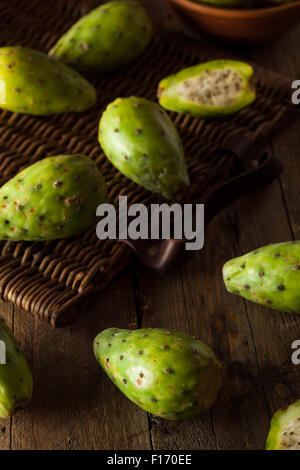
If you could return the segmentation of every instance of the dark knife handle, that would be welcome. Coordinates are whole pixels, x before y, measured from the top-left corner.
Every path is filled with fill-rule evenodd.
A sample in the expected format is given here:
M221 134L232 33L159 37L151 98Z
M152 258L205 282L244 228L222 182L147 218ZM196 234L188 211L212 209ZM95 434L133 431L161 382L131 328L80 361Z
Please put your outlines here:
M234 201L247 194L250 192L255 191L263 187L271 181L279 176L283 170L283 163L268 153L265 154L257 168L254 168L232 178L225 183L221 185L209 194L205 200L205 219L207 224L212 220L214 216L220 212L225 207Z

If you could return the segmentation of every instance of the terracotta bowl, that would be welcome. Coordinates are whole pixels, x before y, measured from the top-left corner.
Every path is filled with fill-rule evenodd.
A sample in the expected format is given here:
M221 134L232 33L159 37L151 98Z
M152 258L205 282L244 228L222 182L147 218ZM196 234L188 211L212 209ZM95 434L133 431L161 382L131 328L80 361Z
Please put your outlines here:
M259 9L245 10L217 8L198 3L194 3L189 0L166 0L169 4L179 15L183 20L193 27L198 32L203 32L236 43L248 43L261 42L276 37L295 26L300 20L300 0L295 1L284 5Z

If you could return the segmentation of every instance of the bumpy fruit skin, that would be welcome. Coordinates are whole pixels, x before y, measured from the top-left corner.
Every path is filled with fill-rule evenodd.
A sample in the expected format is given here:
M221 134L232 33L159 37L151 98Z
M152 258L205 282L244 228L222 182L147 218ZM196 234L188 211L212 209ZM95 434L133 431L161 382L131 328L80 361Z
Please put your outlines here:
M266 444L266 450L300 450L300 399L293 404L286 408L282 408L275 413L271 421L271 425Z
M271 245L258 249L238 258L233 259L227 262L223 268L223 276L226 287L229 292L240 295L248 300L255 302L273 309L287 312L300 313L300 241L286 242Z
M129 330L112 328L99 333L94 342L94 355L106 373L119 389L132 401L144 410L148 412L166 419L175 420L190 418L208 409L216 399L222 384L223 377L221 365L211 350L201 341L192 338L188 335L165 329L151 329Z
M215 7L224 8L229 8L244 9L254 7L257 2L257 0L190 0L195 3L207 4Z
M50 240L72 236L86 229L96 221L96 209L98 205L106 201L106 190L104 181L94 162L90 158L80 155L66 155L61 156L49 157L28 167L6 183L0 190L0 239L17 241L22 240L34 241L41 240Z
M215 117L232 114L249 105L255 100L256 96L252 83L253 71L251 66L243 62L231 60L217 60L190 67L179 72L164 79L159 83L158 92L158 96L161 106L169 110L201 117ZM183 84L192 79L200 78L211 72L218 73L229 70L238 75L243 88L233 103L219 106L194 101L179 94L179 90L182 89ZM210 93L215 93L216 87L215 85L207 91ZM224 80L220 80L221 85Z
M2 47L0 50L0 107L15 112L34 115L46 115L70 112L81 112L93 106L96 101L96 91L92 85L75 71L65 65L54 59L50 59L47 55L33 49L17 47Z
M190 184L185 162L184 152L181 140L177 130L169 117L159 105L145 99L136 97L119 98L109 105L101 118L99 126L99 142L107 157L116 168L129 178L147 189L161 194L167 198L172 198L177 191Z
M3 350L3 342L5 345L6 364L0 364L0 418L8 418L13 415L16 410L25 406L30 402L32 396L33 386L33 381L31 371L27 361L18 343L15 339L10 329L6 325L0 318L0 332L1 350Z
M131 0L116 1L107 3L97 8L84 17L75 24L62 36L48 54L70 65L80 71L85 71L90 70L104 72L116 69L133 61L147 48L152 36L152 25L145 11L139 2Z

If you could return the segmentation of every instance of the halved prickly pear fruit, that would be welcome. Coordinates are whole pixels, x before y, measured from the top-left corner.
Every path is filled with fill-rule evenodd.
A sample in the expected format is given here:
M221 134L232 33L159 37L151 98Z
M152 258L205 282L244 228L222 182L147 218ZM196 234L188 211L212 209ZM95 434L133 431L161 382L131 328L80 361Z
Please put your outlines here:
M208 409L217 397L223 381L222 367L212 351L204 343L185 334L166 329L151 329L129 330L113 328L104 331L97 336L94 342L94 350L95 356L106 373L119 389L132 401L145 411L169 420L176 420L190 418Z
M266 450L300 450L300 399L288 407L278 410L274 415L271 421L271 425L266 444Z
M202 117L215 117L234 113L251 104L255 99L256 95L252 84L253 70L251 66L243 62L231 60L216 60L191 67L183 70L162 80L159 85L158 94L160 104L166 109Z
M45 115L70 112L78 112L83 111L93 106L96 101L96 91L92 85L75 71L65 65L54 59L50 59L47 55L33 49L18 47L2 47L0 50L0 107L15 112L34 115Z
M123 0L106 3L95 9L72 26L58 41L48 54L70 65L80 71L90 70L103 72L116 69L133 61L147 48L152 36L152 25L145 11L139 2L132 0Z
M61 156L49 157L28 167L6 183L0 190L0 239L17 241L22 240L34 241L58 239L72 236L86 229L96 222L96 209L98 205L106 201L106 187L103 179L94 162L88 157L81 155L63 155Z
M31 371L27 361L18 343L14 337L10 329L6 325L0 318L0 348L1 352L0 375L0 418L9 418L19 409L25 407L31 400L33 388L33 381Z
M189 185L189 179L186 167L183 148L180 136L172 121L163 109L157 104L142 98L132 97L128 98L119 98L109 105L101 118L99 126L99 138L100 144L107 157L116 168L129 178L147 189L161 194L167 198L172 198L176 192Z
M243 9L250 8L256 5L257 1L258 0L190 0L196 3L198 3L210 5L215 7L224 8L230 8Z
M269 245L251 252L243 256L231 260L226 263L223 268L223 276L226 287L229 292L239 295L249 300L274 309L289 312L300 313L300 241L293 241Z

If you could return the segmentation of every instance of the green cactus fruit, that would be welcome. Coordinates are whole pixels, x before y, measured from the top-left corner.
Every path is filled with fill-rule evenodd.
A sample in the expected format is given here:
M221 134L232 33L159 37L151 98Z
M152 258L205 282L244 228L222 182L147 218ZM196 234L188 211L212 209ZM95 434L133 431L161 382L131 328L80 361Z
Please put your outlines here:
M246 299L277 310L288 312L300 313L300 241L294 242L286 242L269 245L251 252L245 255L231 260L226 263L223 268L223 276L226 287L229 292L240 295Z
M300 399L288 407L278 410L274 415L271 421L271 425L266 444L266 450L300 450Z
M99 138L100 144L107 157L116 168L129 178L147 189L161 194L167 198L172 198L176 192L189 185L189 179L186 167L182 143L178 132L170 118L160 106L143 98L131 97L129 98L119 98L108 106L100 121L99 128Z
M223 381L222 367L212 351L203 342L194 339L188 335L165 329L150 329L130 330L111 328L100 333L94 340L94 355L106 373L119 389L132 401L145 411L169 420L174 420L190 418L208 409L216 399Z
M35 241L42 240L50 240L72 236L86 229L96 221L96 207L106 200L106 191L103 179L95 164L90 158L80 155L64 155L62 156L49 157L28 167L10 180L0 189L0 239L16 241L21 240Z
M93 106L96 101L96 92L93 86L76 72L67 66L54 59L50 59L47 55L33 49L17 47L2 47L0 50L0 107L15 112L34 115L45 115L69 112L78 112L83 111Z
M194 3L197 3L206 4L214 7L225 8L244 9L251 8L256 5L257 1L258 0L190 0Z
M68 30L58 41L50 51L48 55L53 56L80 71L85 71L90 70L104 72L114 70L135 60L147 47L152 37L152 25L145 11L139 2L131 0L124 0L110 2L100 6L81 19Z
M18 343L10 330L0 318L0 347L1 353L0 374L0 418L8 418L14 414L17 409L22 408L30 402L33 388L33 381L31 371L27 361Z
M256 95L252 84L253 70L251 66L243 62L231 60L217 60L190 67L181 71L162 80L159 85L158 92L159 101L162 106L168 110L190 114L194 116L207 117L215 117L234 113L251 104L255 99Z

